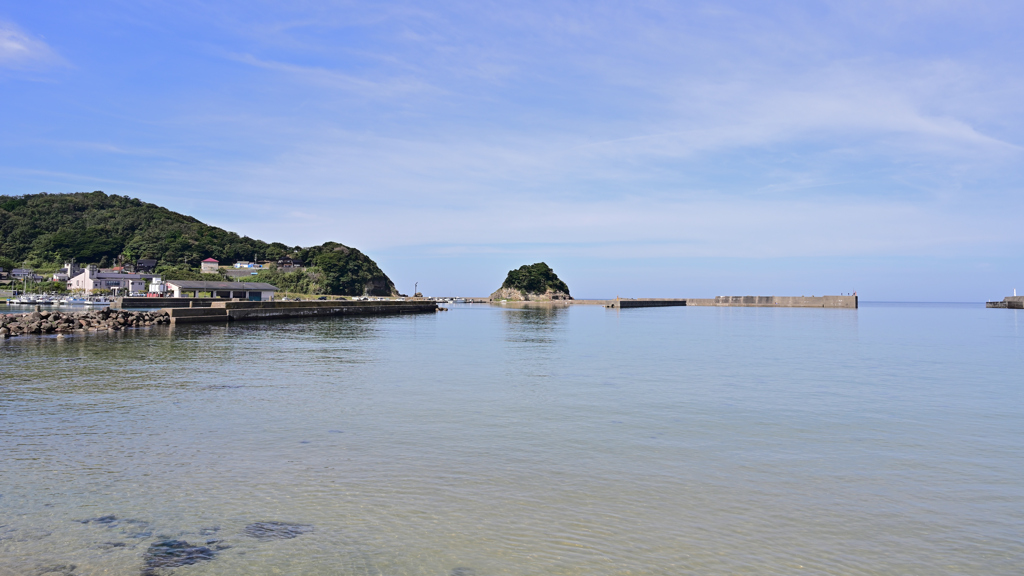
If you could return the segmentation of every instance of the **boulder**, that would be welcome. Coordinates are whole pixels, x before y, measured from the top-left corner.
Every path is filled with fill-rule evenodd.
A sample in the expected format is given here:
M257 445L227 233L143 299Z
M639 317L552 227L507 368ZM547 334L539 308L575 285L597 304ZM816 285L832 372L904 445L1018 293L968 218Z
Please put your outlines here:
M270 540L291 539L307 533L313 532L313 525L295 524L273 521L266 521L264 522L257 522L247 525L245 529L245 534L251 537L261 540Z
M205 546L195 545L182 540L163 540L151 544L144 555L145 567L143 575L155 575L163 573L160 569L167 569L196 564L200 562L214 559L216 551Z

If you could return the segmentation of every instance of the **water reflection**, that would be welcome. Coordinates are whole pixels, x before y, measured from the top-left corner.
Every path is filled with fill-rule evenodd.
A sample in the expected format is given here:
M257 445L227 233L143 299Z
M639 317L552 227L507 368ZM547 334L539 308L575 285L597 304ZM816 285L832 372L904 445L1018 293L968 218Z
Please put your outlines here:
M131 574L160 570L173 574L388 574L395 575L764 573L871 573L1016 574L1024 546L1017 536L1023 499L1019 386L1024 346L1015 318L993 310L880 307L851 311L686 308L627 310L530 304L512 307L454 305L448 313L405 317L323 319L216 325L203 324L67 337L16 338L0 343L0 574ZM176 568L174 557L196 561Z
M559 303L541 303L526 302L500 305L503 309L502 317L506 326L506 341L515 342L550 345L558 339L560 332L564 329L563 322L567 315L570 305Z

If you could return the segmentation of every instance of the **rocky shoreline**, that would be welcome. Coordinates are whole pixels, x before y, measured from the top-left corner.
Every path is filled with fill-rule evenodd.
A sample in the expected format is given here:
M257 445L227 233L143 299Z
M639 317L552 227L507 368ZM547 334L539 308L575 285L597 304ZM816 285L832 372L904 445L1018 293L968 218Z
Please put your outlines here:
M548 301L570 301L574 299L565 292L549 289L542 293L537 293L525 292L515 288L511 288L503 287L491 294L488 300L495 301L507 300L510 301L537 301L541 302Z
M37 306L35 311L27 314L10 314L0 315L0 340L16 336L34 334L61 334L90 331L117 331L140 327L166 324L170 324L170 317L166 311L140 312L107 309L82 312L63 312L42 310Z

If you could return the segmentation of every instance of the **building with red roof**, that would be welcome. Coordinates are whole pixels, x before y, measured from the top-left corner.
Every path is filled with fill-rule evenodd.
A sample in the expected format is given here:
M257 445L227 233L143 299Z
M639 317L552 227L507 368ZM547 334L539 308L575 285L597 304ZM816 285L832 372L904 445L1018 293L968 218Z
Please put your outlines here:
M215 259L211 258L207 258L201 262L201 273L217 273L219 266L219 261Z

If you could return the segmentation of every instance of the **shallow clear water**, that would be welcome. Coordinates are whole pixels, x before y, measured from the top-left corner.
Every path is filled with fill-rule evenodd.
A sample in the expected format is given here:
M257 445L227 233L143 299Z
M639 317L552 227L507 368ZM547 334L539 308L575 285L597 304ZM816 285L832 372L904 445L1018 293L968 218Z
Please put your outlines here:
M1024 557L1024 312L971 305L864 305L860 310L697 308L615 310L594 306L515 308L466 304L435 315L203 325L64 337L23 337L0 342L0 574L140 574L149 545L167 538L227 547L210 560L153 574L353 574L484 576L495 574L1019 574ZM246 525L266 520L312 525L314 530L290 539L257 539L246 534ZM116 521L77 522L111 515Z

